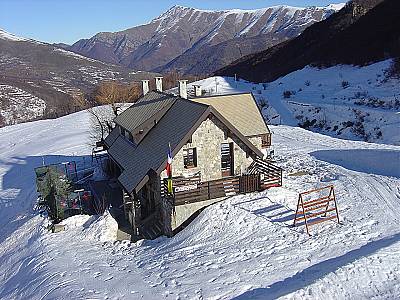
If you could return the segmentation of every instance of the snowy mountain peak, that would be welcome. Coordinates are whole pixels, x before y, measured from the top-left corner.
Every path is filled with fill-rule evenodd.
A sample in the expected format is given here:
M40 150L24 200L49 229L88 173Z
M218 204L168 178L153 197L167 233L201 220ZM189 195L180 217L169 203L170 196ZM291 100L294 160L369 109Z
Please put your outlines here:
M179 28L183 27L182 23L190 24L194 28L200 28L204 27L204 21L210 23L209 29L202 30L205 34L200 41L200 44L209 43L213 43L214 38L221 34L225 35L234 29L237 32L231 37L237 37L243 35L249 35L254 36L260 34L266 34L276 32L292 27L300 28L306 26L312 21L319 21L341 8L345 4L332 4L325 7L317 7L313 6L307 7L296 7L284 5L280 5L257 9L248 10L242 9L218 10L205 10L177 5L172 7L157 18L153 19L151 23L158 25L156 32L162 32L175 31ZM225 28L228 23L232 23L233 28ZM218 38L215 39L220 42Z
M201 9L190 7L179 5L175 5L153 20L157 20L167 16L173 15L184 12L186 13L189 11L196 12L219 13L233 14L242 13L257 13L264 12L271 9L274 10L281 10L285 9L292 10L302 10L315 8L333 10L337 11L344 7L346 3L339 3L337 4L333 3L323 7L315 7L313 6L301 7L285 5L277 5L264 8L254 9L237 9L215 10L211 10Z
M338 11L342 9L346 4L347 3L339 3L335 4L330 4L326 6L325 7L325 8L334 10Z
M189 72L198 75L211 73L242 56L264 50L269 47L300 34L305 28L328 17L340 7L295 7L283 5L251 10L236 9L222 10L207 10L175 5L146 24L130 28L123 31L99 33L91 38L78 41L68 49L80 54L109 63L125 65L130 68L160 72L168 71L170 67L184 73ZM197 58L210 58L210 62L196 63ZM212 54L218 52L223 54L215 58L211 58ZM220 49L210 49L216 45L220 45Z
M6 31L2 29L0 29L0 38L4 40L19 41L29 41L29 39L17 36Z

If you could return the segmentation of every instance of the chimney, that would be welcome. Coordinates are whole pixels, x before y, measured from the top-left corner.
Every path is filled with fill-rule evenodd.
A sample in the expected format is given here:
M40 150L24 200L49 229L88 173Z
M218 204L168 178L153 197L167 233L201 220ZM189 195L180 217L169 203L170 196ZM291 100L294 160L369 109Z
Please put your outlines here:
M163 91L162 82L163 77L155 77L156 86L156 90L160 92L162 92Z
M179 80L179 95L181 98L188 99L187 86L187 84L188 80Z
M201 85L194 85L195 95L195 97L201 97L202 95L202 90Z
M149 80L142 80L142 86L143 96L147 94L149 91Z

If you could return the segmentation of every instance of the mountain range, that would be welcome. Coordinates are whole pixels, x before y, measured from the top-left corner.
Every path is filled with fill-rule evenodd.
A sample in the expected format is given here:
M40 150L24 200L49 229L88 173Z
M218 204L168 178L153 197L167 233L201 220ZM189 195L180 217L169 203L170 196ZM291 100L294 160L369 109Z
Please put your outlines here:
M286 6L276 6L262 9L250 10L240 10L210 11L180 6L173 7L147 24L142 25L118 32L101 32L90 38L78 41L66 49L100 61L121 65L130 68L148 71L165 72L176 70L185 75L202 75L209 74L245 55L263 50L281 42L297 36L307 27L326 18L341 8L345 4L338 4L325 7L312 7L302 8Z
M103 80L113 80L125 83L155 77L156 73L146 72L150 70L159 73L177 70L183 75L203 75L212 73L225 76L238 76L254 82L264 82L271 81L309 65L324 67L339 64L353 64L362 65L392 57L400 57L400 38L398 28L400 28L399 2L395 0L353 0L346 4L332 5L322 8L317 7L299 8L280 6L254 10L207 11L179 6L175 6L149 23L116 33L100 33L87 40L81 40L71 46L63 44L49 44L16 36L0 29L0 126L45 117L51 117L77 110L77 97L89 92Z
M16 36L0 29L0 125L11 124L45 116L55 116L73 111L76 104L74 100L80 95L91 91L101 80L114 80L126 82L148 78L151 74L131 70L124 67L110 64L91 59L49 44Z
M216 72L217 75L228 76L236 76L255 82L269 82L292 72L303 68L308 65L327 67L340 64L366 65L371 63L389 58L400 57L400 2L396 0L352 0L342 10L326 19L309 27L298 37L270 48L264 51L249 55L242 58Z

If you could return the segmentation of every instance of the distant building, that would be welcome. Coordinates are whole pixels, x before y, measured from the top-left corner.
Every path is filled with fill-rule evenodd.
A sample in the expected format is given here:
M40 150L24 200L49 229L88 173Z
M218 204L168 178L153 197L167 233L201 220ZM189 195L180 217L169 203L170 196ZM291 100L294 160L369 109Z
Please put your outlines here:
M261 114L251 93L206 97L197 97L187 100L188 94L185 80L180 82L178 96L162 92L162 84L158 77L157 90L149 92L148 81L143 81L144 96L113 120L116 126L105 140L106 147L111 161L111 169L124 191L123 205L125 214L133 229L133 238L154 238L163 234L170 236L188 221L192 215L200 209L223 198L240 193L259 191L272 186L279 186L283 183L281 169L263 160L265 151L271 144L271 133ZM173 156L172 168L174 193L168 194L166 188L166 168L169 145Z

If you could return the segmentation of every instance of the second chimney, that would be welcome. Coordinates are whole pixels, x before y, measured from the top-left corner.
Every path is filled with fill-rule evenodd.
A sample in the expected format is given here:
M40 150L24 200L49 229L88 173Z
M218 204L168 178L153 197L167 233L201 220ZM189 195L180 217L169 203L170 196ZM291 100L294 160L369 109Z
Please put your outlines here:
M156 90L160 92L164 91L163 90L162 81L163 77L155 77L156 86Z
M202 95L202 90L201 85L194 85L195 97L201 97Z
M149 80L142 80L142 88L143 96L147 94L149 91Z
M188 80L179 80L179 95L181 98L188 99L187 86L187 84Z

